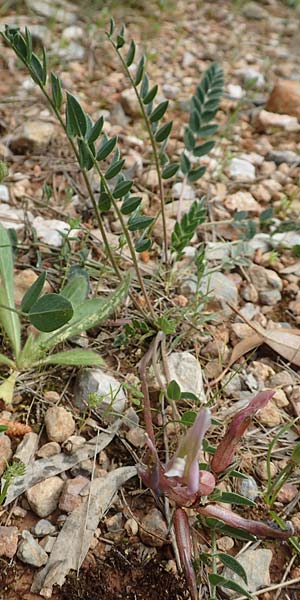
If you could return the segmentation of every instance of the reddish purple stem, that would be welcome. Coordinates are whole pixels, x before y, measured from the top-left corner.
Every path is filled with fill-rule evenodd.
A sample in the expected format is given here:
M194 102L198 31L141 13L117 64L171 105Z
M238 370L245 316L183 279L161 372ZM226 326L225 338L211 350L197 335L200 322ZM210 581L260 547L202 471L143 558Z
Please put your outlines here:
M192 562L192 549L191 545L189 521L186 513L182 508L176 508L174 515L174 526L176 541L181 562L183 564L188 584L191 597L192 600L197 600L198 598L196 578Z

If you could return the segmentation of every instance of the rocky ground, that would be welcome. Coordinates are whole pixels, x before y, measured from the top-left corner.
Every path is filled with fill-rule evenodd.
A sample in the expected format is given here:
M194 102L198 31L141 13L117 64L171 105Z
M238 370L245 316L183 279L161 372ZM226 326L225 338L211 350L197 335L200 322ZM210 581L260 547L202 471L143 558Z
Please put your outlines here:
M205 69L214 61L222 63L225 79L225 93L217 119L220 126L217 145L203 161L208 170L196 186L169 184L166 228L171 235L178 211L187 212L194 199L205 193L209 215L174 273L168 299L164 296L156 265L161 255L162 225L159 218L155 224L153 249L141 257L141 266L149 279L153 302L167 310L180 305L192 317L197 284L193 260L198 244L204 241L211 293L204 314L216 313L211 321L199 317L192 329L184 323L181 333L170 340L170 369L183 389L211 402L213 415L225 423L257 391L271 387L276 393L268 406L259 412L239 454L239 464L249 478L239 481L237 491L258 502L255 509L243 509L247 515L270 521L271 514L263 499L268 479L266 455L272 439L300 413L299 357L296 333L300 318L300 221L299 216L300 141L299 8L277 0L249 2L223 0L202 2L122 3L98 7L94 4L29 1L5 4L0 10L0 24L29 25L37 47L47 45L52 69L61 76L64 87L77 95L94 120L104 114L106 132L119 137L128 170L136 179L145 214L157 213L157 179L136 102L103 33L110 13L120 23L124 20L132 37L148 55L150 80L160 85L160 97L170 99L170 113L175 123L169 147L175 159L181 147L187 102ZM12 406L1 404L0 424L9 424L8 432L0 434L0 477L14 456L28 466L23 480L10 485L7 506L0 509L0 597L6 600L38 600L40 589L44 597L90 600L103 597L131 599L188 598L184 578L178 574L166 522L153 497L140 486L134 466L143 455L145 445L137 365L147 347L147 336L124 343L124 325L131 310L77 340L78 344L96 347L106 361L108 369L81 370L53 368L46 372L21 374ZM0 158L9 165L9 174L0 186L0 222L18 233L15 283L17 304L36 277L41 264L48 270L48 291L56 290L68 265L86 261L93 275L104 255L95 221L81 178L60 128L34 85L9 48L2 44L0 94ZM296 600L300 593L300 543L299 470L297 466L277 497L273 510L281 519L292 521L296 532L292 542L266 541L249 544L220 534L217 548L239 557L248 574L249 589L262 600ZM271 453L270 471L273 478L285 467L300 433L297 422L284 430ZM118 420L111 420L107 430L102 428L104 405L87 405L86 398L95 392L107 398L114 393L114 415L126 415L120 429ZM208 530L200 529L192 516L195 555L210 548ZM165 431L171 445L175 444L180 428L166 408ZM106 222L110 243L119 248L119 224L110 213ZM115 283L104 265L98 291L105 294ZM200 598L208 600L207 573L199 566ZM158 388L154 373L150 382L153 403L157 401ZM222 432L221 425L212 432L212 443ZM259 339L254 346L248 341L254 330ZM239 348L238 356L230 360L233 347ZM208 279L203 278L202 291L207 292ZM130 267L125 249L121 259ZM288 329L294 338L283 338ZM83 563L78 578L75 570ZM245 598L234 591L232 597Z

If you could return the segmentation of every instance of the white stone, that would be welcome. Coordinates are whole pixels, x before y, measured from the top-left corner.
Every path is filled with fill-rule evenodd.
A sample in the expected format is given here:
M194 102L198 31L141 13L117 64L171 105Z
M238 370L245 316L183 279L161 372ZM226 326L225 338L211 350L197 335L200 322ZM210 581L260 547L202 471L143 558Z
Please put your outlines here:
M233 158L230 162L228 167L228 171L229 177L235 180L242 182L254 182L256 179L255 167L249 162L245 160L238 158Z
M22 536L22 540L20 541L17 553L17 557L23 562L31 565L36 567L40 567L46 564L48 557L47 553L45 551L38 543L33 537L29 531L23 529Z
M7 186L3 184L0 184L0 202L9 202L9 191Z
M238 74L242 77L244 84L251 84L254 86L252 87L260 88L264 86L265 84L265 79L262 73L261 73L256 69L248 67L247 68L238 70Z
M82 28L76 25L70 25L63 30L62 37L66 40L71 41L69 40L74 40L83 39L84 33L84 32Z
M235 306L238 304L238 292L237 287L234 281L220 272L214 272L204 277L203 277L200 288L203 294L209 294L208 301L216 302L223 311L225 316L229 316L233 313L227 303L227 302Z
M47 244L51 245L55 247L60 247L63 241L63 237L57 232L60 232L66 235L70 230L70 225L64 221L53 219L45 219L41 217L36 217L33 221L33 225L37 232L37 237L42 241ZM77 232L72 232L72 236L73 238Z
M296 231L287 231L289 232L277 233L270 237L270 241L273 247L275 248L280 246L288 248L292 248L293 246L300 245L300 232Z
M26 217L31 222L33 218L31 213L26 212L22 209L17 209L13 208L7 204L3 203L0 203L0 221L3 226L8 229L11 228L15 229L17 231L21 231L24 227Z
M266 129L269 128L281 128L287 131L292 132L296 132L300 131L300 125L298 121L297 117L282 114L274 113L265 110L261 110L257 118L259 124Z
M227 91L230 97L230 99L235 100L240 100L245 94L245 92L240 85L228 84L227 89Z
M85 410L89 403L89 396L94 393L99 399L98 405L93 409L101 415L115 417L124 412L126 401L126 394L121 384L118 380L101 369L94 369L83 369L79 373L76 380L74 399L74 404L82 410Z
M182 193L182 200L195 200L195 192L193 188L189 185L188 184L184 185L183 183L179 182L178 182L173 185L172 190L172 194L174 199L179 199Z
M245 191L239 191L234 194L227 196L224 203L225 207L232 212L239 211L247 211L257 215L261 212L261 208L259 204L255 199L249 192Z

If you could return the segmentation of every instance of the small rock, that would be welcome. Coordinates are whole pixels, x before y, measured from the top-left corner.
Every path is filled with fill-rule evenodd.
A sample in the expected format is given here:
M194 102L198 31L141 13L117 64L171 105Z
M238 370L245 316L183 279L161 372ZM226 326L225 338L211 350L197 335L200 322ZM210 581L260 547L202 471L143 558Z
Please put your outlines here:
M166 98L172 100L177 99L180 91L180 88L175 85L165 84L162 86L162 90Z
M298 492L299 491L297 486L291 483L287 482L282 487L279 492L277 496L277 500L283 504L289 504L296 496Z
M223 242L207 242L205 249L205 256L206 260L211 261L217 261L224 260L230 257L231 253L231 247L229 243Z
M205 294L209 293L209 305L210 305L217 310L221 309L225 316L230 316L232 312L227 303L227 302L237 307L238 301L238 291L235 282L230 278L220 272L214 272L207 276L203 276L200 287L200 291Z
M24 123L19 133L15 134L9 145L11 150L16 154L37 153L41 153L45 152L55 133L55 127L51 122L39 121L37 120Z
M26 0L27 5L33 12L41 15L46 18L54 20L57 23L71 24L75 22L77 18L73 3L68 2L65 0L57 2L53 2L52 0Z
M260 130L266 130L274 128L284 129L285 131L292 132L298 132L300 129L300 125L297 118L286 114L279 114L263 110L258 113L256 117L255 122L257 126Z
M277 113L294 116L300 119L300 81L284 80L278 80L274 86L266 106L267 110L273 113Z
M283 163L290 165L294 165L296 166L300 164L300 154L290 150L276 150L278 151L272 150L267 154L266 159L267 160L273 161L278 165L282 164ZM300 100L300 95L299 98Z
M283 389L277 389L272 399L278 408L282 408L289 405L289 401Z
M50 535L46 535L41 541L40 543L40 547L44 549L43 550L49 554L51 553L54 545L56 541L56 537Z
M26 491L26 497L30 506L34 513L43 518L51 514L57 507L59 499L64 483L61 478L57 476L53 476L33 486Z
M138 524L136 520L132 518L129 518L126 522L124 526L124 528L129 536L136 536L138 532Z
M270 388L275 388L279 386L286 386L293 385L295 384L295 380L293 376L287 371L283 370L273 375L272 376L269 381L268 384Z
M128 442L132 444L135 448L142 448L145 444L145 433L143 429L139 427L133 427L126 432L126 438Z
M265 84L265 79L262 73L261 73L257 70L253 68L247 67L249 68L241 69L238 71L238 75L242 76L243 81L245 85L252 86L258 89L263 87Z
M269 570L272 557L272 550L258 548L254 550L247 550L238 557L238 561L245 569L247 577L247 590L252 594L262 587L267 587L270 583L270 575ZM226 566L222 572L222 576L233 581L244 588L245 586L244 580ZM232 591L227 588L222 588L225 594L231 598L241 595L237 592Z
M106 519L105 524L108 532L115 533L120 531L123 530L123 514L120 512Z
M174 199L178 199L180 198L182 193L182 200L189 201L194 201L196 196L193 187L187 184L183 186L183 183L179 182L178 182L173 185L172 190L172 195Z
M246 210L254 215L258 215L262 210L261 206L258 203L254 198L249 192L240 191L233 194L227 196L224 204L227 209L232 212Z
M56 529L55 527L49 520L45 519L40 519L35 525L32 529L31 531L33 535L39 538L48 535L55 533Z
M63 39L67 40L68 41L74 40L83 39L84 33L83 29L80 27L76 25L70 25L63 30L62 35Z
M12 559L17 552L18 536L18 528L13 526L0 526L0 557L6 557Z
M6 185L2 184L0 184L0 202L9 202L10 198L9 193L9 191Z
M85 410L89 403L89 396L92 394L96 396L98 401L94 409L99 415L105 415L105 417L115 418L124 412L127 398L124 389L118 380L101 369L82 369L79 373L77 377L75 386L74 403L80 410Z
M281 300L282 281L276 272L258 265L253 265L249 270L249 275L252 283L255 287L259 294L259 298L262 303L270 306L274 305Z
M14 297L16 305L20 305L24 295L31 286L35 283L38 278L38 276L32 269L28 268L17 272L14 276ZM44 293L47 293L51 291L50 285L46 282L43 288Z
M268 480L267 462L266 460L262 460L257 463L255 469L258 476L261 480L266 481ZM275 464L271 462L270 465L270 470L271 478L275 477L277 473L277 468Z
M267 10L262 7L258 2L251 1L249 2L248 2L243 6L242 11L243 16L251 20L260 20L267 19L269 18L269 14Z
M14 458L20 461L26 465L30 464L33 460L38 446L39 436L35 432L31 432L24 435L23 440L19 444L15 453Z
M141 116L140 107L137 98L133 89L126 89L121 92L120 97L121 104L126 114L133 118L136 118Z
M63 235L66 235L70 230L70 225L63 221L55 219L45 219L41 217L36 217L33 221L33 225L36 230L38 239L49 245L56 247L56 248L61 247L63 240ZM75 235L75 230L72 234L72 236ZM59 232L61 232L62 236Z
M66 454L72 454L81 448L86 444L86 439L82 436L72 435L74 436L71 436L63 442L62 446L63 450Z
M268 202L272 199L272 195L270 191L262 184L259 184L255 186L252 186L250 190L256 200L259 202L267 203Z
M238 373L234 374L230 373L231 374L227 376L222 383L223 390L226 397L236 396L241 390L242 388L242 383L240 375Z
M12 208L9 204L4 203L0 203L0 221L3 226L7 229L14 229L18 232L24 230L24 221L25 223L27 218L31 224L33 219L32 215L29 211L25 213L23 209Z
M219 538L216 543L219 550L226 553L234 547L234 541L231 537L227 536L223 536Z
M48 557L47 553L42 549L38 543L33 537L29 531L23 529L22 536L22 540L20 541L17 553L17 557L23 562L31 565L36 567L40 567L46 564Z
M157 508L153 508L145 515L141 522L139 529L139 534L141 539L143 543L149 546L156 547L162 547L167 541L168 532L168 528L163 518L161 512Z
M185 52L184 52L182 60L182 68L185 69L194 64L196 59L195 55L188 51L187 51Z
M63 442L70 437L73 433L75 429L75 422L70 412L65 409L65 408L57 406L53 406L48 408L45 416L45 423L48 439L55 442Z
M83 490L90 482L86 477L79 475L73 479L69 479L65 481L63 489L60 497L59 504L59 509L65 512L69 513L76 509L77 507L81 505L83 498L79 495Z
M61 452L61 448L59 444L56 442L50 442L45 444L37 451L36 456L39 458L49 458L58 454Z
M10 460L12 456L11 441L9 437L3 433L1 434L0 435L0 476L3 474L6 469L8 461Z
M261 409L257 415L257 419L260 423L266 427L275 427L281 423L282 421L280 410L277 407L275 403L271 400L265 407Z
M286 232L280 233L276 233L272 236L270 240L273 248L283 247L284 248L292 248L296 246L300 245L300 233L297 231L288 231Z
M228 84L227 89L228 94L231 100L239 100L244 97L245 93L245 92L240 85Z
M228 174L231 179L242 182L254 182L256 179L255 167L249 162L245 160L237 158L232 158L228 166Z
M244 496L250 500L255 501L259 494L259 492L257 484L254 478L250 476L247 476L247 478L239 479L237 481L237 492Z

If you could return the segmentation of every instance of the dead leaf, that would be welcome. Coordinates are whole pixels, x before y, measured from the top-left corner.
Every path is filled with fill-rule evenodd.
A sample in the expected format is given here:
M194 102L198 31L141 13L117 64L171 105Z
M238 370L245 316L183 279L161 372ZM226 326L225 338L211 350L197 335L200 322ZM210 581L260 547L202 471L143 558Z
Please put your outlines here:
M259 334L263 337L263 342L267 344L271 348L281 356L289 362L294 364L300 367L300 341L298 336L294 334L283 328L282 329L264 330L260 327L257 328Z
M31 589L32 593L39 593L49 599L52 593L52 586L57 585L62 586L69 571L79 569L88 551L95 531L101 519L108 509L118 489L129 479L137 474L136 468L131 466L119 468L107 474L107 476L95 479L90 486L90 496L85 498L83 503L68 516L57 538L46 566L35 576Z
M8 490L4 506L9 504L25 491L34 485L48 478L70 469L77 464L93 456L102 450L111 442L120 426L120 419L111 426L109 430L104 432L88 441L85 445L72 455L68 455L64 453L58 454L50 458L46 458L37 460L31 465L27 467L25 475L21 477L14 478Z

